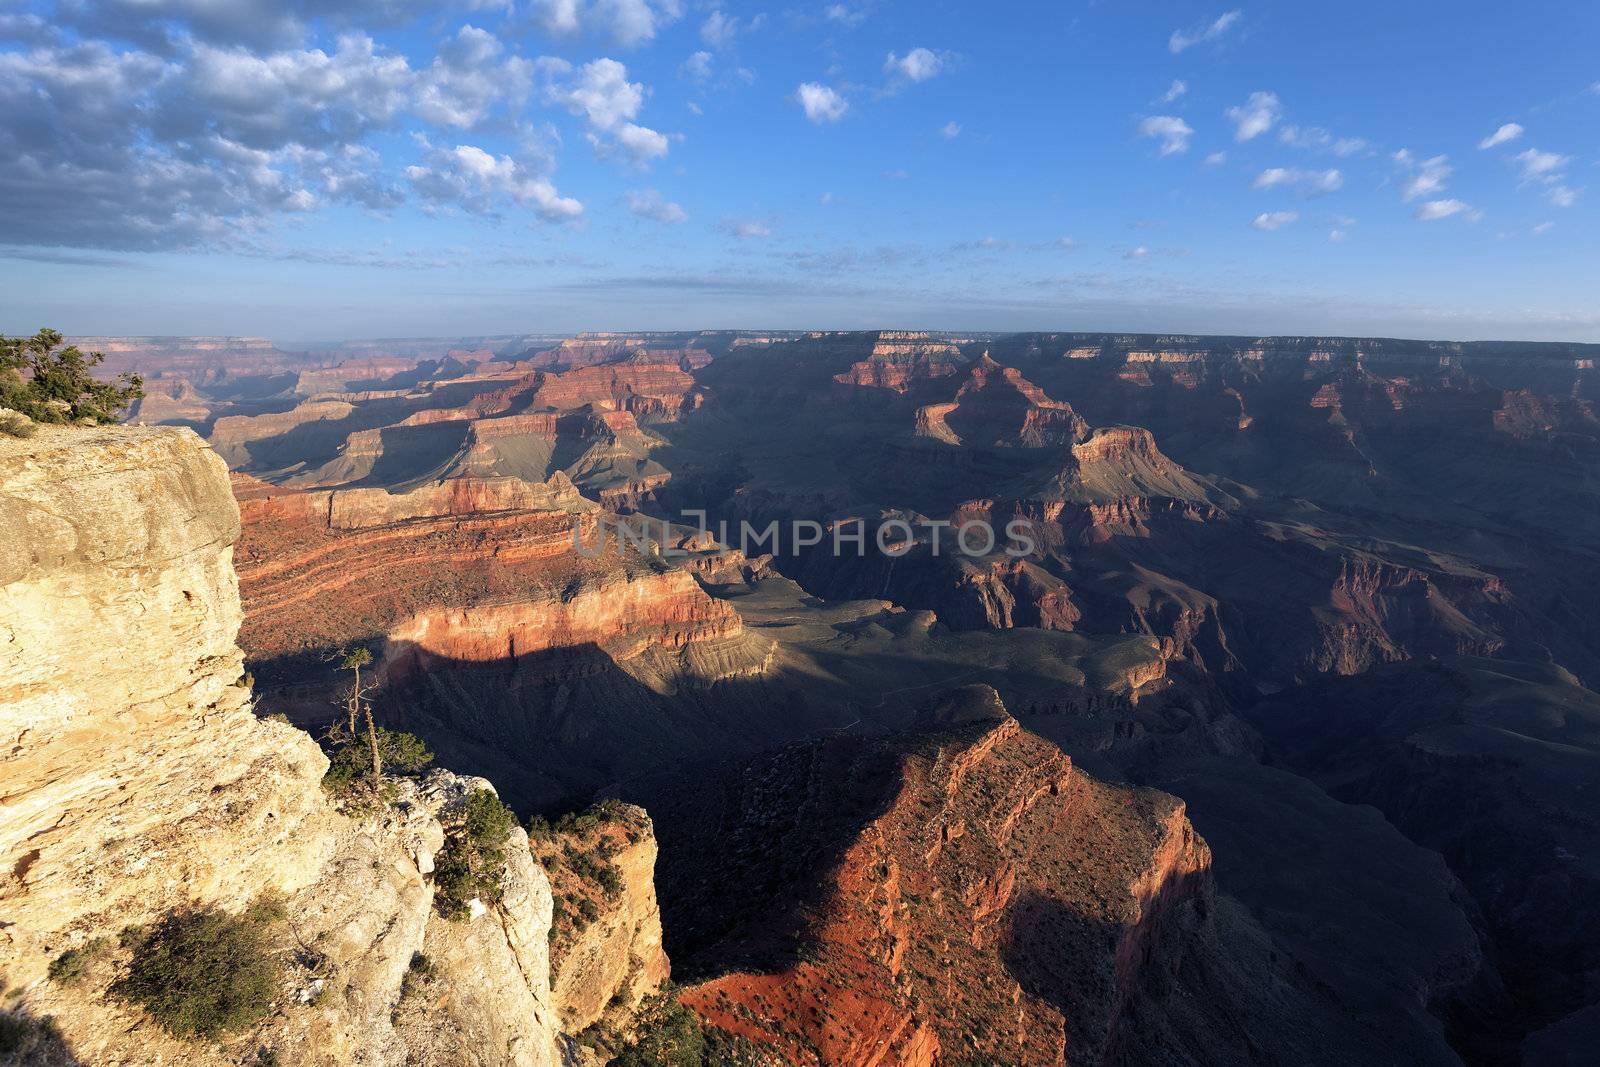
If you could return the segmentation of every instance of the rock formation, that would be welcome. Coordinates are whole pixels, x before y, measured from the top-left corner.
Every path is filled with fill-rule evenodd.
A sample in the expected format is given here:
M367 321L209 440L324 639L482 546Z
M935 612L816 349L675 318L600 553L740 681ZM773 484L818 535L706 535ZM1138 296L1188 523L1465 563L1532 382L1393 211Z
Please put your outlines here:
M342 814L320 787L328 761L307 735L285 724L256 719L236 638L241 612L231 561L239 521L222 462L188 431L172 429L46 430L26 441L0 441L0 773L0 914L9 1010L54 1019L55 1032L80 1063L221 1064L270 1053L284 1064L390 1064L457 1061L466 1048L475 1062L540 1067L556 1063L559 1025L549 987L550 888L518 829L507 844L503 897L462 924L439 919L433 906L432 865L465 794L489 783L439 772L422 781L394 780L392 801L373 812ZM130 950L111 948L74 983L48 979L47 967L69 950L116 943L121 932L197 906L238 913L265 896L285 900L284 978L266 1020L219 1046L179 1042L106 989ZM432 961L449 996L402 1006L407 974L419 954Z

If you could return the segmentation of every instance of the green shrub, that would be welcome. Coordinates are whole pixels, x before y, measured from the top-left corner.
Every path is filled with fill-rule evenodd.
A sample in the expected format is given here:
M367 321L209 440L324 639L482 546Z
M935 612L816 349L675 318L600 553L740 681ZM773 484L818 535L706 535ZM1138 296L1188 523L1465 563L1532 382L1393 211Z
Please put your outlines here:
M445 844L435 859L435 904L441 915L449 919L462 919L468 915L470 902L474 897L486 903L497 903L503 898L503 881L506 867L505 842L517 824L516 817L491 790L474 790L465 800L461 824L447 833Z
M62 347L63 339L60 333L46 329L29 338L0 337L0 408L14 409L36 422L108 424L115 423L132 402L143 397L142 380L138 375L124 374L111 383L95 380L89 371L104 360L103 353L83 353L75 346Z
M697 1015L678 1000L679 987L668 980L658 993L642 1001L635 1017L635 1031L632 1041L609 1061L612 1067L762 1067L775 1062L770 1050L765 1050L750 1040L703 1024Z
M487 848L497 848L503 845L518 824L515 814L490 790L481 789L471 792L464 805L463 829L476 845Z
M376 727L378 746L385 770L401 776L416 776L432 763L434 757L422 740L412 734ZM352 741L339 745L330 756L330 766L322 781L324 789L335 795L345 794L355 781L370 774L371 766L367 735L364 731Z
M78 948L65 951L50 962L48 969L48 975L51 981L61 984L71 984L82 978L93 961L104 955L109 947L109 942L103 938L94 938Z
M0 434L21 439L30 438L38 432L38 425L20 412L8 410L0 410Z
M178 1037L219 1040L228 1034L249 1027L269 1012L280 985L280 967L273 950L273 927L284 912L280 903L266 900L236 917L212 907L172 914L147 932L133 932L134 950L127 974L111 986L111 993L138 1004L163 1027Z

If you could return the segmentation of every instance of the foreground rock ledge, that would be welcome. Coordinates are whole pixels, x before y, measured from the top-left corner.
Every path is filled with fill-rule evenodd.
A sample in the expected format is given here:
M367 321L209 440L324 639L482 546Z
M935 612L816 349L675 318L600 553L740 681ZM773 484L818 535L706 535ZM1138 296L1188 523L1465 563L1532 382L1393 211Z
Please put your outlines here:
M360 821L337 812L319 786L327 761L307 734L253 716L236 639L241 611L231 555L239 523L224 463L190 431L167 428L45 429L29 440L0 439L0 964L7 1015L54 1021L62 1051L82 1064L223 1064L271 1051L282 1064L480 1063L537 1066L557 1063L560 1038L549 986L550 887L519 829L510 843L505 899L468 923L446 923L433 912L430 874L452 807L485 781L443 773L399 785L396 803ZM293 953L272 1016L220 1047L176 1041L137 1011L106 996L120 948L70 985L47 979L48 964L61 953L190 905L238 911L266 892L286 897L292 941L313 950ZM414 955L421 951L434 963L433 990L401 992Z

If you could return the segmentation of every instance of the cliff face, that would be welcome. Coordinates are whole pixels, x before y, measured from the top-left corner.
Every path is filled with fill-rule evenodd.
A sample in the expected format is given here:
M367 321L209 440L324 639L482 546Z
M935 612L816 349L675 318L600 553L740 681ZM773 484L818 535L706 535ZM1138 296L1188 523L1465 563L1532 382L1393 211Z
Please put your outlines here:
M550 942L553 996L564 1029L575 1036L596 1025L612 1036L627 1034L636 1006L668 977L671 967L662 946L661 918L655 890L655 869L658 850L651 820L641 807L608 802L535 840L532 847L550 875L555 892L562 901Z
M549 885L519 830L511 836L505 898L467 923L447 923L433 914L432 861L466 792L489 784L440 772L423 782L396 781L392 803L358 818L339 813L319 785L328 763L310 737L284 724L255 719L235 638L241 614L231 555L239 524L223 463L187 430L126 428L115 430L46 430L28 441L0 441L0 843L0 954L12 1009L55 1018L63 1040L81 1063L230 1063L270 1051L286 1064L382 1064L416 1062L454 1033L481 1063L541 1066L555 1062L557 1026L550 998L547 939L552 907ZM180 1043L106 991L129 951L115 947L77 983L46 980L47 965L64 952L194 906L238 912L265 895L284 899L287 913L284 978L267 1021L219 1046ZM400 1011L406 971L418 951L434 958L452 996ZM419 1014L426 1026L396 1025Z
M727 866L686 878L683 894L694 902L681 921L699 945L689 967L716 975L691 987L682 998L714 1026L778 1050L790 1063L842 1065L983 1063L1044 1064L1107 1062L1142 1026L1142 989L1157 971L1172 981L1192 932L1204 926L1211 906L1210 855L1172 796L1105 785L1078 771L1062 750L1020 728L988 687L970 687L944 700L925 721L926 733L883 743L848 738L795 748L755 763L732 789L715 836ZM735 884L755 898L734 903L716 883Z

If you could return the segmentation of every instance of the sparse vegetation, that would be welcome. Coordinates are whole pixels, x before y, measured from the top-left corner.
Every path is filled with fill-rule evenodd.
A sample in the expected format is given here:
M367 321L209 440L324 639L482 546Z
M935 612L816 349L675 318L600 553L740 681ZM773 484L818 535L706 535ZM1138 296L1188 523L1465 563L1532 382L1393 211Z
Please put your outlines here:
M669 980L658 993L645 999L636 1013L634 1035L610 1061L612 1067L733 1067L774 1062L770 1057L760 1055L752 1043L703 1024L697 1015L679 1001L679 988ZM593 1044L603 1046L608 1043L607 1035L596 1035Z
M237 916L210 907L171 914L150 930L131 929L124 934L134 951L126 975L111 986L111 993L140 1005L161 1026L178 1037L215 1041L252 1025L269 1012L279 987L280 965L274 950L274 930L285 914L281 903L264 899Z
M29 339L0 336L0 408L12 409L36 423L62 423L114 424L132 403L144 396L141 376L122 373L113 383L96 380L89 371L105 359L101 352L84 353L75 346L63 346L62 334L45 328ZM27 436L30 431L19 433L8 427L4 431L15 436Z
M516 817L492 791L480 789L466 797L460 825L447 832L445 845L436 858L434 876L436 909L447 919L467 918L471 900L477 899L487 904L497 903L503 897L503 882L506 866L505 842L517 824Z
M370 770L372 743L370 736L364 733L337 745L330 757L330 765L322 780L323 788L337 796L345 795ZM423 741L412 734L376 727L376 746L379 751L382 765L389 773L404 776L415 776L427 768L435 758Z
M66 950L52 960L48 968L48 974L51 981L64 985L75 983L83 977L92 963L104 955L111 945L105 938L94 938L77 948Z
M34 436L38 430L38 425L26 416L19 412L7 409L0 411L0 435L24 439Z

